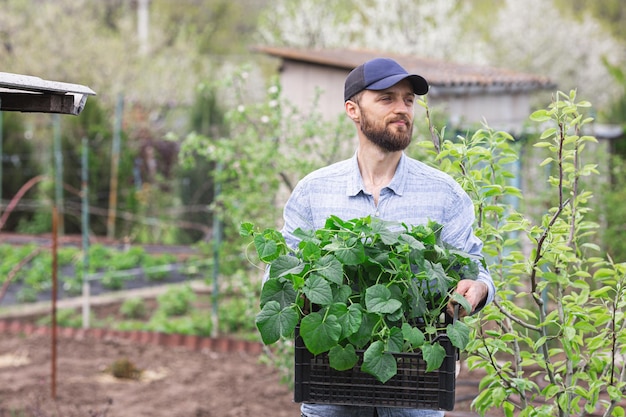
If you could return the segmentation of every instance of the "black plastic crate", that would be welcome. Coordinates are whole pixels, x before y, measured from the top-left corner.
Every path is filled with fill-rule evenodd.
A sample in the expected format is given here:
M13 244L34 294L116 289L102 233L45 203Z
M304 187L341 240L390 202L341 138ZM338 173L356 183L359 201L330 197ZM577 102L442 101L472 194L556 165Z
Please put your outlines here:
M455 401L456 362L459 356L458 349L454 348L446 335L442 334L437 339L446 351L446 356L439 370L426 372L426 364L420 353L394 353L398 366L398 373L384 384L380 382L373 376L360 370L363 351L358 351L359 361L352 370L338 371L330 367L327 353L314 356L304 345L300 336L295 337L295 373L294 402L347 405L397 407L429 409L453 410Z

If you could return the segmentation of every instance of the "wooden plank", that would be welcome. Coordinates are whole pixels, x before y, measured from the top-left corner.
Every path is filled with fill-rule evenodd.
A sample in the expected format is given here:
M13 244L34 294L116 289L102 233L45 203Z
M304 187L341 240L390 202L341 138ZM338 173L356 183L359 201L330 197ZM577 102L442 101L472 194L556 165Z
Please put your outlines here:
M0 72L0 87L8 88L17 90L50 93L77 93L89 95L95 95L96 93L88 87L81 85L54 81L44 80L38 77L26 75Z
M20 93L14 93L0 92L0 110L5 111L38 112L78 115L82 108L77 108L74 104L74 95L44 94Z

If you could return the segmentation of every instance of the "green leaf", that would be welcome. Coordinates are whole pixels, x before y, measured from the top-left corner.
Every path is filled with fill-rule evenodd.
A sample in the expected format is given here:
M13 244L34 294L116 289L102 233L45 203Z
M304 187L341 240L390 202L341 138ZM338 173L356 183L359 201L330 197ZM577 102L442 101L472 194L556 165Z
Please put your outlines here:
M325 306L333 303L333 295L331 287L328 281L318 275L311 275L305 282L303 289L303 291L306 296L312 303Z
M422 251L426 248L423 242L420 241L413 236L409 234L405 233L401 233L397 239L397 241L409 243L410 248L416 251Z
M431 288L431 291L441 294L446 294L450 288L451 280L446 274L441 264L439 263L433 263L427 260L424 265L426 273L430 281L434 284L434 288Z
M422 294L422 290L420 288L420 284L415 280L411 280L409 283L408 293L410 297L409 312L409 318L423 317L423 316L427 315L430 310L429 309L426 301Z
M419 328L411 326L410 324L405 322L402 326L402 332L403 338L412 346L410 347L416 348L424 344L425 338L424 334Z
M311 230L304 230L300 228L297 228L293 233L294 236L302 241L305 241L314 243L318 245L320 244L319 238L318 240L315 235L315 231Z
M530 119L536 122L545 122L551 120L550 114L549 114L547 110L543 109L541 109L534 112L530 115Z
M315 355L322 353L327 351L336 345L341 335L342 328L335 316L329 315L323 316L316 312L313 312L303 317L300 326L300 334L308 350Z
M333 288L332 287L333 297L333 302L338 302L347 303L352 291L351 287L347 285L341 285L341 286Z
M548 157L544 159L544 160L538 165L542 167L554 161L554 158L550 157Z
M308 261L312 261L321 258L321 249L318 245L313 242L307 241L301 241L299 245L303 259Z
M300 317L293 307L288 307L282 308L278 302L270 300L256 316L255 323L261 335L263 343L267 345L274 343L282 337L291 337Z
M376 222L376 232L379 236L382 242L386 245L392 245L398 242L399 234L400 233L390 230L387 224L380 222Z
M293 256L285 255L281 255L272 262L270 266L270 272L269 276L272 278L276 278L283 277L287 275L292 274L299 275L304 269L305 264L297 258Z
M277 243L274 240L268 239L262 234L257 234L254 238L254 244L260 259L264 262L269 263L276 259L280 254Z
M364 353L363 363L361 367L362 370L374 376L380 383L385 383L397 373L397 363L395 358L392 354L384 352L384 344L380 341L374 341Z
M468 300L463 296L457 292L453 292L451 296L452 301L456 302L458 304L468 313L466 314L471 314L472 312L472 307Z
M331 348L328 354L329 359L329 363L332 368L341 371L351 369L357 364L358 360L358 355L356 354L354 346L348 343L345 347L338 345Z
M550 127L552 128L548 128L541 134L540 139L543 140L549 137L556 135L557 131L556 127Z
M328 254L319 259L315 264L314 267L317 273L322 276L326 279L338 285L342 285L344 276L343 275L343 266L335 256Z
M273 278L269 278L263 285L261 292L260 302L262 308L268 301L277 301L282 309L293 304L297 296L297 294L290 282Z
M397 327L393 327L390 329L390 333L386 343L386 351L391 352L395 352L399 353L403 351L404 340L402 330Z
M446 355L445 349L438 343L432 344L425 344L421 346L422 354L425 361L427 365L426 371L428 372L436 370L440 368Z
M384 314L391 314L403 306L400 301L391 298L391 291L385 286L381 284L376 284L366 289L365 299L366 309L370 312Z
M362 314L360 305L356 304L353 304L348 307L343 303L333 303L329 309L329 314L335 316L342 327L342 331L341 340L357 332L360 327L362 319Z
M346 242L340 241L336 241L323 247L324 249L333 253L338 260L344 265L358 265L363 263L367 258L362 244L358 243L353 246L346 245Z
M446 329L446 333L452 344L454 346L462 350L465 349L470 340L470 327L461 320L457 320L453 323L447 325Z
M353 334L348 337L349 342L361 349L363 347L370 342L374 329L380 319L379 316L373 313L367 313L362 315L361 324L357 332Z
M243 237L252 236L254 231L254 226L252 223L248 222L243 222L240 224L239 235Z

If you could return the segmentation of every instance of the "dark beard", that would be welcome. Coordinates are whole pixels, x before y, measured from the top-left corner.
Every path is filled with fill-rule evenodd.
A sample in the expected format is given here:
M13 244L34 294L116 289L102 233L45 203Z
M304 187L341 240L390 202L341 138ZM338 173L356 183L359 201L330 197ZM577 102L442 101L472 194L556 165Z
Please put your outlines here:
M361 115L362 120L360 126L363 133L369 140L383 150L389 152L394 152L401 151L407 148L411 141L413 124L408 125L407 132L399 132L395 133L391 132L388 126L378 127L370 121L368 117L362 112Z

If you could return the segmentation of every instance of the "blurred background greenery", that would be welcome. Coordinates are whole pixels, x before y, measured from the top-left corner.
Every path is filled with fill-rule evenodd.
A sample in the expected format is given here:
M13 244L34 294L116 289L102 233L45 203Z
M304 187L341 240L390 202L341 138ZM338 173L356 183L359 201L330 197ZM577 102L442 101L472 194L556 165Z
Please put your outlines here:
M592 102L599 121L623 126L626 120L625 82L622 68L626 58L626 8L620 0L590 1L495 0L458 1L372 0L179 0L0 0L0 70L86 85L97 92L80 116L61 118L64 195L64 234L81 233L80 202L81 139L87 138L89 149L89 233L98 237L112 233L108 224L112 143L116 121L120 121L121 152L114 238L136 243L209 245L215 235L215 225L220 224L220 269L230 274L248 263L235 227L244 220L268 227L280 222L280 208L288 178L298 178L311 169L343 156L307 143L306 138L330 136L335 141L351 140L352 129L345 121L323 124L315 114L301 114L298 124L284 119L285 102L277 106L281 86L276 83L277 60L251 50L255 44L307 48L360 48L513 69L547 76L557 81L560 90L578 89L578 97ZM53 120L50 115L3 113L2 204L3 208L27 180L44 173L53 179L52 148ZM52 180L48 180L30 190L4 224L2 232L43 233L51 230ZM623 201L622 163L615 163L614 184L605 184L602 219L608 219L604 245L624 260L626 249L620 239L626 211L613 201ZM289 159L276 154L276 140L297 150ZM612 148L620 162L626 154L623 136Z

